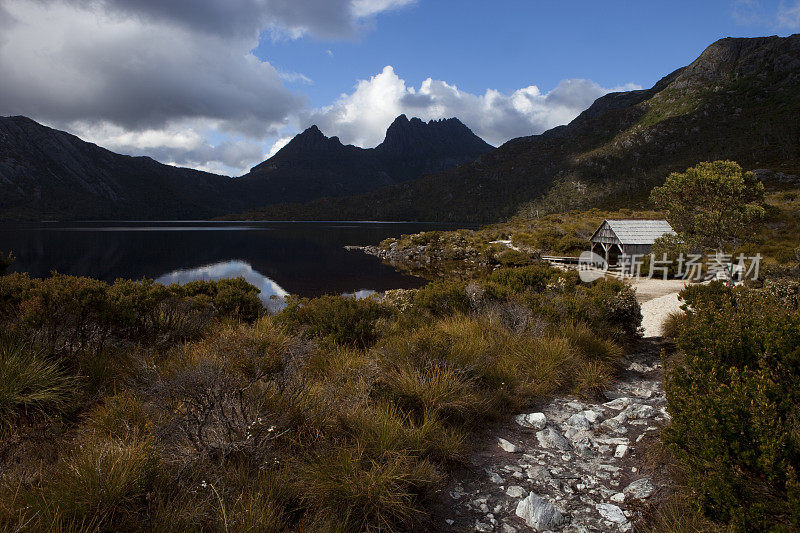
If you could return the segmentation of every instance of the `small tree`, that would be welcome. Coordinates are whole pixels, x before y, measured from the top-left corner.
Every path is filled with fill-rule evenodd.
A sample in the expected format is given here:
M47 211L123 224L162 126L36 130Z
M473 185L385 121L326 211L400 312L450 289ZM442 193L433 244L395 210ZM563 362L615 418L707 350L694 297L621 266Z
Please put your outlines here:
M711 249L721 254L731 252L752 232L754 223L764 218L766 211L762 205L764 198L764 186L752 172L744 172L740 165L731 161L702 162L682 173L671 173L663 186L654 188L651 194L651 201L666 214L666 218L688 247L704 250Z

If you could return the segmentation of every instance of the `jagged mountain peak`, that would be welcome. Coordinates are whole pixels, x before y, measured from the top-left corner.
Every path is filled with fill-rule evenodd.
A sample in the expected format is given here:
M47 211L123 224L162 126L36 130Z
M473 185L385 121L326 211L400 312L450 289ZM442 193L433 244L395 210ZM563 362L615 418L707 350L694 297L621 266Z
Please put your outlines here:
M405 114L400 114L387 129L384 141L375 149L384 153L407 156L413 156L445 150L467 153L487 151L492 148L489 144L482 140L457 118L438 119L425 122L416 117L408 119Z
M283 200L300 201L313 197L364 193L378 187L415 179L426 173L449 169L474 159L493 149L457 119L423 121L417 117L409 118L404 113L395 119L387 130L385 139L378 147L365 149L342 144L338 137L327 137L314 125L299 134L268 160L254 167L241 180L256 189L279 188L284 196Z

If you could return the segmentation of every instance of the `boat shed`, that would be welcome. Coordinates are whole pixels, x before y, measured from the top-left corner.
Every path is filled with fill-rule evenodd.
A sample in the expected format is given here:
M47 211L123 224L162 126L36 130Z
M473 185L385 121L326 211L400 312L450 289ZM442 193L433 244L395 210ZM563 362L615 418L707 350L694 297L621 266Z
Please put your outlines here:
M644 255L649 254L655 239L666 234L675 234L674 230L666 220L606 219L590 238L592 252L604 257L608 265L618 264L620 256Z

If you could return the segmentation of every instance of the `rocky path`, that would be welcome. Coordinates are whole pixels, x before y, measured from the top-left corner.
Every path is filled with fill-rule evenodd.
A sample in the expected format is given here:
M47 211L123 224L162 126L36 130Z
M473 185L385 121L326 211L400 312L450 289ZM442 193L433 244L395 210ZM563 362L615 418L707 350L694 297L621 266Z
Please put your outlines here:
M570 397L558 397L537 411L521 415L484 436L483 445L473 453L470 464L448 486L434 515L434 528L438 531L481 531L509 533L527 531L564 531L569 532L632 531L651 497L661 488L658 480L651 478L641 470L647 441L656 437L666 418L660 351L663 345L659 340L643 340L640 351L627 356L625 369L612 389L605 391L602 401L590 402Z

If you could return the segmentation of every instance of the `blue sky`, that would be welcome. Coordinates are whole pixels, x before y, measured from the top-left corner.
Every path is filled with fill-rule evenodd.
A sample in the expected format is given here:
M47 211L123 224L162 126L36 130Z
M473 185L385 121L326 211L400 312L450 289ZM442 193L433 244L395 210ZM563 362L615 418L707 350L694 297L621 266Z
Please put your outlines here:
M664 75L692 61L713 41L727 36L742 37L793 33L792 28L778 25L777 17L780 0L756 3L723 0L695 2L543 1L497 0L490 3L472 0L459 1L455 10L453 2L421 0L415 4L383 14L378 19L373 30L352 41L334 42L313 38L273 41L267 33L254 53L283 71L305 74L313 83L296 83L296 88L309 96L312 106L326 105L340 94L351 91L355 80L375 75L386 65L392 65L397 73L415 86L428 77L451 81L468 92L479 93L490 87L507 92L532 84L553 89L563 78L587 78L607 87L633 82L648 88Z
M800 0L735 0L654 2L501 0L492 2L427 0L193 0L188 9L186 0L2 0L0 7L0 115L23 114L121 153L150 156L162 162L237 175L274 153L294 135L312 124L348 143L366 147L378 145L391 121L401 112L427 120L456 116L493 145L569 122L597 98L611 91L647 88L672 71L691 62L713 41L728 36L788 35L800 30Z

